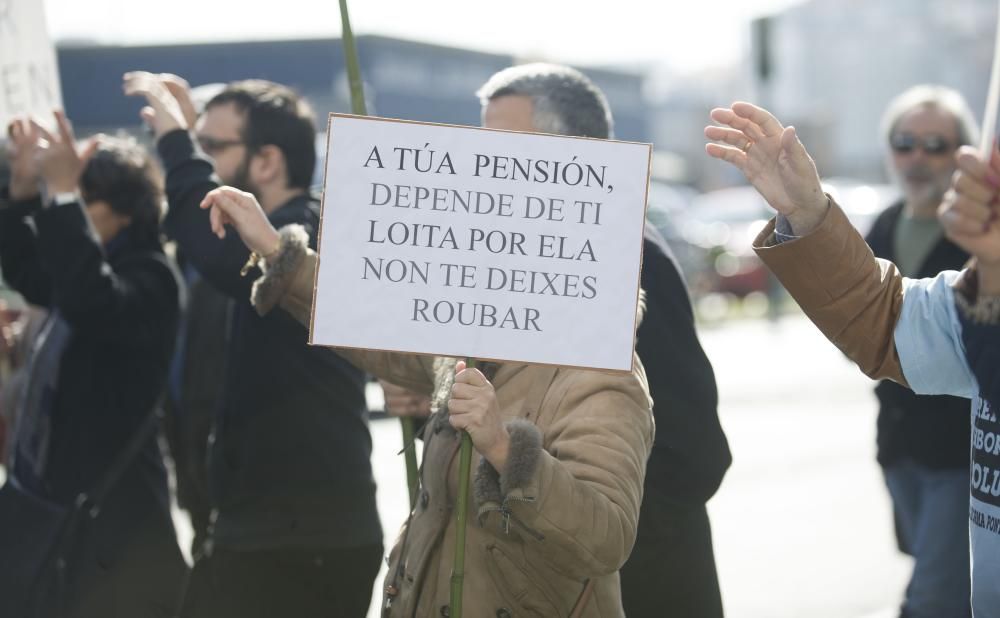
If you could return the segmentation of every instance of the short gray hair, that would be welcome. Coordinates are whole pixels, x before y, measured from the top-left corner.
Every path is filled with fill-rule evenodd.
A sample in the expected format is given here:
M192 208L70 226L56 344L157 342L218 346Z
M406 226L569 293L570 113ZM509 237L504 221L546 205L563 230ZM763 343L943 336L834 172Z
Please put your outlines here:
M582 73L568 66L545 63L531 63L507 68L493 75L476 93L484 107L492 100L505 96L525 96L531 99L533 106L533 123L539 131L555 134L606 139L612 137L613 123L610 108L604 95L598 87Z
M979 135L978 125L964 97L956 90L941 85L923 84L909 88L891 101L882 117L881 130L883 144L888 147L898 124L904 115L915 109L926 107L938 109L952 116L956 123L959 145L968 145L978 143Z

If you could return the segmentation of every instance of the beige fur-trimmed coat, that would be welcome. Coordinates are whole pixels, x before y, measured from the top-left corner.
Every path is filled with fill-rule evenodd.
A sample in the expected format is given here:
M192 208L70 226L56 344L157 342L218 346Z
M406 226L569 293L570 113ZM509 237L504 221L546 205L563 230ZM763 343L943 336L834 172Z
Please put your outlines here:
M466 549L464 613L468 617L570 616L576 606L580 616L609 618L623 616L618 571L629 555L635 538L646 463L653 441L653 419L644 370L637 358L631 375L520 364L499 364L491 380L513 441L507 469L498 471L475 454ZM449 585L454 547L459 437L448 423L446 405L455 364L448 359L356 350L338 350L343 356L374 375L409 389L434 395L436 411L423 428L424 454L418 503L390 554L389 573L383 591L384 616L426 617L448 615ZM291 226L282 230L282 251L255 286L253 301L262 314L279 305L305 324L309 322L316 258Z

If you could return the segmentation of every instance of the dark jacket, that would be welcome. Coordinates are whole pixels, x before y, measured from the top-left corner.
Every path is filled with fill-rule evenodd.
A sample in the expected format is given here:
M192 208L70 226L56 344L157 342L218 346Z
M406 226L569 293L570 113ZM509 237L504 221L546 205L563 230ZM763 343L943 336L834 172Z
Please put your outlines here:
M637 332L636 350L646 369L656 427L654 446L647 466L646 489L660 492L679 502L703 504L716 492L732 460L727 440L720 425L717 411L718 397L713 369L700 344L695 331L693 313L687 290L674 257L662 236L648 222L645 227L641 284L646 293L646 313Z
M196 269L210 283L235 301L231 319L223 400L217 414L209 464L210 495L218 512L214 530L214 544L234 549L315 548L351 547L381 543L382 535L375 504L375 487L370 463L371 439L367 425L362 373L328 348L308 346L306 329L283 310L260 317L249 303L252 282L261 274L256 269L244 278L239 274L250 253L233 231L220 241L210 230L208 211L198 208L206 193L218 186L211 163L196 152L189 133L177 130L162 137L157 145L165 166L169 212L164 225ZM304 225L314 246L319 222L317 202L306 195L294 198L268 216L276 227L296 223Z
M890 465L905 457L932 468L967 468L969 463L970 424L968 414L968 401L957 397L916 395L909 389L889 380L882 380L874 389L880 405L877 423L878 462L883 466ZM895 262L894 234L905 205L900 201L883 211L876 220L866 239L876 257ZM942 236L913 277L922 278L936 276L940 271L961 269L970 256Z
M105 250L94 235L81 203L74 203L44 208L38 199L7 204L0 211L0 262L5 280L33 304L59 312L71 330L60 358L58 378L51 401L51 429L48 456L41 480L44 492L54 501L69 505L80 493L94 488L134 433L154 409L163 390L178 323L181 289L177 275L155 238L139 239L125 229ZM86 561L76 573L92 579L82 585L90 615L150 615L149 605L174 601L185 568L176 543L169 512L166 476L155 436L150 438L108 497L90 531Z

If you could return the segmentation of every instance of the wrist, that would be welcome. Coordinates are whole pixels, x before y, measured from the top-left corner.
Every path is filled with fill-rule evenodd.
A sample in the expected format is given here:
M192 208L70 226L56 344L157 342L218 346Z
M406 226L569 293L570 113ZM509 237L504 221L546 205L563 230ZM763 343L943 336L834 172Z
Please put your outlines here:
M510 448L510 436L506 428L501 427L501 433L499 438L489 450L483 455L496 471L502 474L506 466L508 459Z
M261 256L269 265L279 255L281 247L281 238L279 232L271 227L268 230L264 239L262 239L261 246L257 251Z
M37 181L31 182L22 182L12 179L9 188L9 196L12 201L21 201L31 199L37 197L40 193Z
M77 185L75 181L71 181L59 179L60 180L46 181L46 191L47 195L52 196L60 194L73 193L77 192Z
M806 236L820 226L826 215L829 208L829 198L824 194L822 199L811 205L798 207L784 215L796 236Z

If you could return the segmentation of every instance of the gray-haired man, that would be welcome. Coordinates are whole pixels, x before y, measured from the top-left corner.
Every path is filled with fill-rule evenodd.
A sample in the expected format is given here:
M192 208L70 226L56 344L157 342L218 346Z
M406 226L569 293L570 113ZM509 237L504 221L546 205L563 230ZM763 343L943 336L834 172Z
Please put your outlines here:
M657 428L655 443L648 464L638 532L632 555L620 571L625 613L632 618L663 615L666 609L672 615L710 618L723 615L705 502L715 493L732 458L717 416L717 393L713 369L698 341L687 291L672 253L655 229L647 224L644 236L644 261L641 282L647 294L647 311L638 332L636 349L646 369ZM508 68L492 76L477 93L483 106L482 125L488 128L569 135L605 139L612 137L613 118L604 94L587 77L570 67L548 64L530 64Z
M911 389L883 379L874 390L879 401L877 428L878 457L892 500L900 549L916 559L900 615L910 618L970 615L968 519L969 454L970 428L967 400L958 397L917 395ZM970 256L945 236L936 215L956 169L955 152L959 146L976 142L979 129L962 95L947 87L923 84L909 89L890 102L883 117L881 138L885 146L888 171L904 196L881 213L865 238L876 257L894 262L904 276L915 278L933 277L943 270L960 270Z

